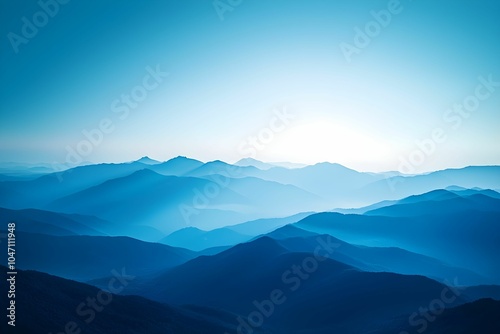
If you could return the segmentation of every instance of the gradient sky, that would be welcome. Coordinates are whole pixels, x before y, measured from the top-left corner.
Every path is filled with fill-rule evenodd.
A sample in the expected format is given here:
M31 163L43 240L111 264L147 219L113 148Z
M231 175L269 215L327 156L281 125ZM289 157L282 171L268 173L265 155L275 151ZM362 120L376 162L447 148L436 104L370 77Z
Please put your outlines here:
M341 52L340 43L354 44L355 28L365 29L365 25L374 19L370 12L388 9L388 1L245 0L224 14L221 20L211 0L147 1L71 1L60 8L27 44L19 44L17 54L9 41L9 32L22 36L23 16L33 23L33 16L42 9L35 1L2 1L0 12L1 35L0 161L43 162L66 162L69 147L74 149L85 138L81 131L97 128L102 119L110 119L114 127L82 160L97 162L130 161L145 155L161 160L183 155L206 161L217 159L233 162L249 155L264 161L289 161L307 163L331 161L362 171L398 170L402 156L407 160L413 155L416 172L471 165L500 164L500 86L458 125L457 114L445 114L449 108L474 94L480 76L500 82L500 1L462 1L400 0L401 9L349 63ZM111 103L142 83L147 67L158 66L169 75L123 120L112 110ZM419 162L416 142L431 138L435 128L440 128L447 138ZM286 110L295 117L283 125L274 121L276 110ZM260 135L264 140L251 141L248 137Z

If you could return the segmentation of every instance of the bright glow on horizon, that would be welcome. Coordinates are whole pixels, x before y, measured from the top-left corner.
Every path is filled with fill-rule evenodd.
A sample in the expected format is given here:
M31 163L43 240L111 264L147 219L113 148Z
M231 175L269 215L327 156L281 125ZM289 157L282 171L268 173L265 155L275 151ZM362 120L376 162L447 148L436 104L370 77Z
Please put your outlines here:
M474 93L480 75L500 82L500 43L495 43L500 32L499 1L456 4L452 2L406 1L404 10L348 63L338 45L353 42L355 28L371 20L370 11L385 9L387 2L309 1L277 2L255 0L252 4L239 6L222 23L210 2L194 5L188 2L72 2L16 54L5 37L1 58L5 65L0 89L4 92L0 110L0 161L66 162L69 148L76 150L86 138L83 132L98 129L102 120L110 119L114 128L80 158L83 162L130 161L146 154L164 160L180 155L207 161L215 160L236 161L249 156L238 151L239 144L269 125L273 107L289 106L298 117L254 156L261 161L288 161L310 164L327 161L362 171L397 171L401 158L409 159L420 143L429 139L434 128L443 128L447 138L415 168L415 173L455 167L500 164L500 141L499 122L500 88L495 91L455 129L456 123L442 120L447 110ZM168 76L127 112L112 107L115 101L139 91L149 67L155 69L158 65ZM9 2L9 17L4 17L5 31L19 32L22 17L39 10L37 3ZM113 13L108 15L96 15L89 27L87 13ZM155 81L146 80L149 88Z
M377 140L372 136L365 134L351 126L333 123L334 122L316 122L300 124L291 128L279 135L262 156L271 161L275 156L283 160L300 161L301 163L312 164L325 161L334 162L346 165L351 165L355 162L363 162L376 161L382 157L387 156L390 152L387 146Z

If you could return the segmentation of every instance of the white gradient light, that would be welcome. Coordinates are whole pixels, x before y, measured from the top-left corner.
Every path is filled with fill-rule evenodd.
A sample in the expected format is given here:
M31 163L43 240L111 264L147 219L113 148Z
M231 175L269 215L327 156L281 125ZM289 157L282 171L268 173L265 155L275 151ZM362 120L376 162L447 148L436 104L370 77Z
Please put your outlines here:
M372 135L367 134L350 124L345 124L328 121L315 121L298 124L280 134L270 146L263 155L288 157L291 161L298 161L306 163L314 163L322 161L338 162L344 164L351 165L356 162L377 160L385 156L390 153L389 148Z

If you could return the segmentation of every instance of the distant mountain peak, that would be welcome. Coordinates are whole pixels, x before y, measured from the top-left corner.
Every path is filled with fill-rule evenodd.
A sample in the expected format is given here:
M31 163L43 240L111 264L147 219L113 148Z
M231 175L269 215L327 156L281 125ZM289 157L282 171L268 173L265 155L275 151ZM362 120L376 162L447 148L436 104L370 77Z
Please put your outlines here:
M112 180L131 178L129 177L147 177L145 176L153 177L157 177L158 179L166 177L152 170L147 168L144 168L133 172L129 176L120 177Z
M184 156L179 155L166 161L166 163L179 162L200 162L201 164L201 161Z
M216 159L218 160L214 160L206 163L209 164L218 164L227 165L229 164L221 160Z
M279 167L283 168L292 169L303 168L309 165L299 163L285 162L264 162L253 158L247 157L248 158L243 158L234 163L233 165L243 167L254 167L263 170L267 170L273 168Z
M335 166L339 167L348 168L338 163L334 163L326 161L323 162L320 162L313 165L316 166L320 165L329 166Z
M249 158L245 158L241 159L235 163L234 164L235 166L246 167L250 166L255 167L262 170L266 170L277 166L257 160L253 158L247 157Z
M150 165L160 164L161 162L150 158L149 156L143 156L143 157L137 160L136 162L137 162Z
M251 163L255 163L255 162L259 163L263 163L262 161L249 157L245 158L243 158L239 160L236 164L241 162L246 163L246 162Z
M467 190L467 188L454 185L450 185L452 186L449 186L445 188L444 189L448 191L458 191Z
M256 249L264 254L268 254L269 256L274 255L280 254L286 252L285 248L280 245L276 240L268 236L262 236L258 238L248 242L239 244L225 251L224 253L234 253L241 254L243 253L254 254Z
M318 236L319 234L305 230L293 225L294 224L288 224L273 231L265 235L268 237L270 237L274 239L283 239L295 237L307 237Z
M316 163L316 164L305 167L306 168L316 169L329 170L342 171L356 173L361 173L357 171L344 166L338 163L324 162L319 162L321 163Z
M208 231L205 231L193 226L189 226L177 230L173 232L168 235L169 237L177 235L192 235L196 234L200 235L205 233Z

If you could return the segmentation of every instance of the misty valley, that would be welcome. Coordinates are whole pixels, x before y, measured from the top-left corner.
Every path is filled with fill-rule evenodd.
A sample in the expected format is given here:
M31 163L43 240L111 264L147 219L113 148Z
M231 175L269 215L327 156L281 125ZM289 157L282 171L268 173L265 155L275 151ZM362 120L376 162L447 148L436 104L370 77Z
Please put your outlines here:
M37 168L3 167L0 185L0 211L2 219L15 225L17 275L16 282L16 312L23 315L16 325L24 330L57 333L107 333L109 324L113 324L113 332L132 333L419 333L425 330L431 333L451 332L456 328L482 328L499 328L500 290L500 265L497 258L500 242L500 166L468 167L415 175L358 172L338 164L324 163L306 166L282 167L248 158L231 165L220 160L205 163L181 156L163 162L144 157L134 162L110 164L91 164L57 172L43 165ZM2 252L2 266L9 266L7 256Z

